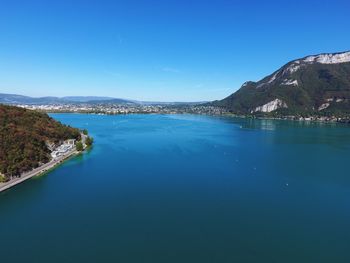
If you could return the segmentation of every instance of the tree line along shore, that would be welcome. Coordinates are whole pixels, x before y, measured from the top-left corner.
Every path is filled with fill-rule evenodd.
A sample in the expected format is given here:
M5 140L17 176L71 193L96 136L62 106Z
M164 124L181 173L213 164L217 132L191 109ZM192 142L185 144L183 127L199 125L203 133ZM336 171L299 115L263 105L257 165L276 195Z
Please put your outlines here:
M88 136L87 130L81 131L79 129L64 125L50 117L45 113L34 111L12 106L0 105L0 182L6 182L14 178L21 177L21 175L32 170L40 167L50 162L54 157L50 154L58 147L59 147L69 140L74 140L74 150L81 151L92 144L93 139Z

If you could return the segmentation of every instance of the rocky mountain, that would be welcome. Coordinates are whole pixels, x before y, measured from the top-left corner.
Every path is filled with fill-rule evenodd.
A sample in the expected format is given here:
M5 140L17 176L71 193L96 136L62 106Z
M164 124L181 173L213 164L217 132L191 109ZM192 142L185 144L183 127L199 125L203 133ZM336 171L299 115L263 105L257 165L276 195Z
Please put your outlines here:
M237 91L223 100L213 102L213 105L223 107L232 112L240 114L276 114L285 115L306 114L329 115L350 115L350 50L349 52L321 54L309 56L289 62L285 65L270 75L257 82L248 81Z

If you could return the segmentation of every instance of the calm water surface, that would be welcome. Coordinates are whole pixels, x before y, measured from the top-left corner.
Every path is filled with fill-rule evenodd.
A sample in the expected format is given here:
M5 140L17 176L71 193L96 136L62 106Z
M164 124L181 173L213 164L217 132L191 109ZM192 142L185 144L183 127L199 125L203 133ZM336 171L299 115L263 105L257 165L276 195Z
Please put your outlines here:
M345 126L279 121L248 120L185 115L143 115L105 116L74 114L52 114L54 118L66 124L81 128L87 128L96 141L92 151L72 159L45 176L30 180L10 190L0 194L0 262L201 262L350 262L350 127Z

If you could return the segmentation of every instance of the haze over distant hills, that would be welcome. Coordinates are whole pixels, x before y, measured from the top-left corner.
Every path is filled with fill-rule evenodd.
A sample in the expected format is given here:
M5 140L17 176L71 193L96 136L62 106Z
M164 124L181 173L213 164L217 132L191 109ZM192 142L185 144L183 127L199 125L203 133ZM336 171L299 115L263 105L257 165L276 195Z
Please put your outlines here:
M27 96L20 95L14 94L6 94L0 93L0 103L9 104L44 104L67 103L83 103L92 102L112 101L116 103L133 103L133 101L129 100L122 99L109 97L89 96L77 96L55 97L43 97L35 98Z
M212 105L223 107L234 113L247 114L251 114L268 113L272 112L283 115L294 114L350 114L350 51L339 53L327 53L309 56L289 62L285 65L270 75L257 82L248 81L244 83L240 89L223 100L215 101Z
M132 104L153 105L157 104L158 105L167 105L190 104L188 105L195 104L200 104L206 102L168 102L146 101L142 101L123 99L110 97L96 96L76 96L54 97L42 97L36 98L22 95L12 94L8 94L0 93L0 103L5 104L13 105L22 104L36 105L41 104L77 104L81 103L96 104L100 103L109 104Z
M270 75L257 82L249 81L244 83L240 89L226 98L222 100L204 104L223 108L228 111L239 114L267 114L290 115L310 114L323 115L350 115L350 51L338 53L326 53L314 55L291 61ZM190 105L201 104L205 102L148 102L108 97L90 96L46 97L34 98L26 96L11 94L0 94L0 103L7 104L67 104L74 103L105 104L174 105L178 105L185 104Z

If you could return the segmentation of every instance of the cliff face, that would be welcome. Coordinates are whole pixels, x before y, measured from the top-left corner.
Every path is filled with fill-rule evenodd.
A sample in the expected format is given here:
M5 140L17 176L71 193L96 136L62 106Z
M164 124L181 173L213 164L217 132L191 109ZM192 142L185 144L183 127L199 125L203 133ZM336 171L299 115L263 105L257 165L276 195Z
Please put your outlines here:
M288 63L270 75L257 82L245 82L239 90L226 98L220 101L213 102L214 105L224 107L232 112L245 114L262 112L266 113L276 111L282 114L301 114L305 113L330 114L350 114L350 52L342 52L344 53L323 54L310 56L292 61Z
M79 139L81 134L78 129L66 126L58 122L51 118L46 114L20 108L11 106L0 105L0 173L7 179L11 176L17 176L24 172L32 169L50 160L50 151L48 147L49 143L56 143L70 138Z

